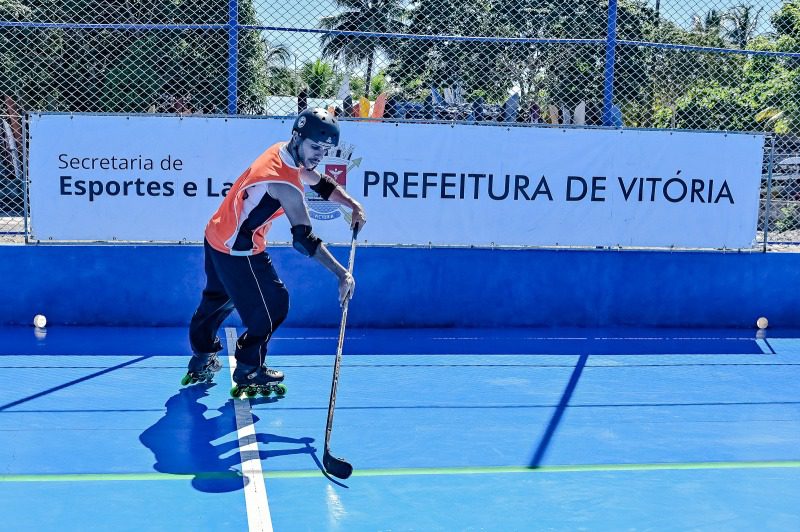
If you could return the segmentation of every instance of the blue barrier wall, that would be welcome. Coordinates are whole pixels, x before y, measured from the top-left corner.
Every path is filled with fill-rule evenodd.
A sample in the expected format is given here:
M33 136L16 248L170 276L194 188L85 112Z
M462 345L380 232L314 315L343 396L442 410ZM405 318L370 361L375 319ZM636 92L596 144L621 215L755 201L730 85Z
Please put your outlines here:
M758 316L767 316L772 327L800 327L800 254L581 250L504 250L359 248L355 268L357 287L348 322L354 326L392 327L621 326L752 327ZM0 246L0 324L29 324L36 313L44 313L51 324L164 326L188 324L204 283L201 246L29 246ZM272 248L275 265L291 292L291 308L287 326L337 326L340 317L334 277L315 261L305 258L291 248ZM334 248L334 253L345 262L347 248Z

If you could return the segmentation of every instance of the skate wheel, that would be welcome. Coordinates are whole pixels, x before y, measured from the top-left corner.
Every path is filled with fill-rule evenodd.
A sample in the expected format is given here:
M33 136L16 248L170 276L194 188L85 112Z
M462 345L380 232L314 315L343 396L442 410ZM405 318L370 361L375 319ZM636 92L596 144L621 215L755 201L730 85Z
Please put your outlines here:
M189 384L191 380L191 376L187 373L181 380L181 384L184 386Z
M241 389L238 385L236 385L231 388L230 394L232 398L239 398L241 394Z
M271 393L271 391L269 388L265 388L260 391L261 396L265 397L269 397Z
M287 391L287 387L283 384L282 383L275 386L275 390L276 394L280 396L284 396L285 395Z
M249 388L245 390L245 395L249 398L254 398L258 394L258 390L253 388Z

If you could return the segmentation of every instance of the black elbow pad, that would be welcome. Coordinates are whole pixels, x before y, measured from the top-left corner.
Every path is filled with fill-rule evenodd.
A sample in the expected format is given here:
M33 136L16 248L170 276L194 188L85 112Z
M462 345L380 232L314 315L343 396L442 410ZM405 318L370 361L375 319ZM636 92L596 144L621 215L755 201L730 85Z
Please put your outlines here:
M312 227L308 225L301 225L292 226L291 231L293 238L293 247L299 252L306 256L313 257L322 241L312 231Z
M318 183L310 187L313 191L320 195L324 200L328 200L330 196L336 188L337 184L334 180L327 176L322 176Z

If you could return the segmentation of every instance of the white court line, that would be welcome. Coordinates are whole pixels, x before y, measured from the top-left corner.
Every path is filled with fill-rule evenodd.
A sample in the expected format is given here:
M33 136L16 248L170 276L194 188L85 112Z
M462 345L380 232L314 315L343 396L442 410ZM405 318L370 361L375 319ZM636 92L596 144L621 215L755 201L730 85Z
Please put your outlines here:
M242 471L245 483L244 489L249 531L273 532L271 517L255 432L254 422L250 410L250 403L249 399L242 400L234 399L234 404L240 457L242 462ZM231 380L233 386L233 373L236 367L235 353L237 337L236 328L229 327L225 329Z

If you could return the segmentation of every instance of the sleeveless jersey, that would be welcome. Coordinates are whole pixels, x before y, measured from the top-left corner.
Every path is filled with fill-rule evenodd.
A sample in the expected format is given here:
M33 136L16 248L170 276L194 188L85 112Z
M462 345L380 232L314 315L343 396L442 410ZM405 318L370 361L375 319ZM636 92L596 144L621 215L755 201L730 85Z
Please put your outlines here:
M272 220L284 214L279 202L267 194L267 184L272 183L284 183L294 187L303 193L304 187L299 175L300 168L294 166L293 161L286 148L286 143L277 143L262 153L236 181L228 192L225 198L206 226L205 237L211 247L218 251L232 255L246 256L263 252L266 247L266 235L270 228Z

